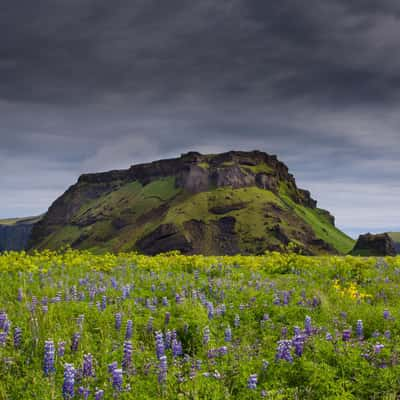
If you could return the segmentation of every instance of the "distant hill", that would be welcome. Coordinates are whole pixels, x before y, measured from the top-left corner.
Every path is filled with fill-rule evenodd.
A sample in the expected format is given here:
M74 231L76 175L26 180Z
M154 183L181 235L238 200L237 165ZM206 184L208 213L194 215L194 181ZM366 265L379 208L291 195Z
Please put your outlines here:
M33 225L35 223L39 221L41 217L28 217L26 218L0 219L0 252L8 250L22 250L26 248L29 240Z
M228 153L204 155L192 151L177 158L136 165L124 170L82 175L76 183L54 202L46 214L33 228L30 247L56 249L64 245L97 251L126 251L135 250L148 254L177 250L187 254L258 254L268 250L279 250L290 242L294 242L305 254L346 253L353 247L354 241L334 226L334 218L330 213L317 207L309 192L298 188L287 167L274 156L259 151L247 152L232 151Z
M389 233L385 233L375 234L367 233L365 234L359 235L358 239L354 247L351 252L352 255L367 256L396 256L396 245Z

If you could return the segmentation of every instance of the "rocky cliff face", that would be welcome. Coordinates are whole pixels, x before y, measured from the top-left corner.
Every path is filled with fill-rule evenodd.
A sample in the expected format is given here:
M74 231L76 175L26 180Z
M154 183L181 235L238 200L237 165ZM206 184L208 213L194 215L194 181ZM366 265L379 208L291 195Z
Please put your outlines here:
M335 251L335 238L342 240L345 247L352 241L334 228L334 218L326 211L318 209L309 192L298 188L286 165L273 156L259 151L247 152L232 151L227 153L208 155L191 152L174 159L163 160L133 166L126 170L81 175L76 184L68 189L65 194L55 201L45 216L33 229L31 247L55 247L65 244L86 248L107 248L113 250L130 250L135 249L148 253L178 249L187 253L225 254L241 252L245 253L260 252L273 248L279 248L282 243L295 239L306 251L314 253L321 251ZM318 227L310 227L310 221L318 221ZM333 240L324 241L330 234Z
M388 233L376 234L367 233L367 234L360 235L352 251L352 255L371 256L395 256L397 252L396 251L396 247L394 242Z
M32 229L34 223L38 221L38 218L34 218L32 219L26 219L16 220L15 222L6 224L0 222L0 252L13 250L18 251L26 249L29 241Z

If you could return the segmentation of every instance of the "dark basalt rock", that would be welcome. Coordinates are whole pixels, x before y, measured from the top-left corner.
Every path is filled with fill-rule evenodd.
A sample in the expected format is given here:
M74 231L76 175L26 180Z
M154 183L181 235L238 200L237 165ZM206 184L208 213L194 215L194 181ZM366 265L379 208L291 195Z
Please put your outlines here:
M376 234L367 233L367 234L360 235L352 251L352 255L385 256L396 256L395 244L391 238L388 233Z
M234 204L229 204L221 206L216 206L209 209L209 211L210 213L219 215L228 213L232 211L236 211L244 208L248 205L245 203L236 203Z
M156 230L152 232L137 242L137 248L145 254L154 255L174 250L178 250L184 254L190 253L192 249L191 243L187 240L178 227L173 224L164 224L159 226Z

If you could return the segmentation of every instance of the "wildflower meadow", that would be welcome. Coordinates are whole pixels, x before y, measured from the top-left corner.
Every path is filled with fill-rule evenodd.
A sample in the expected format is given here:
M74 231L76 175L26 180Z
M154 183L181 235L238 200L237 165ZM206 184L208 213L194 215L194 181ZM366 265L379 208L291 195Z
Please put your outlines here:
M174 252L152 257L135 254L101 255L68 250L57 253L47 251L30 254L11 252L0 255L0 399L290 399L398 399L400 391L400 258L317 257L307 257L290 253L269 253L262 256L232 256L220 257L184 256Z

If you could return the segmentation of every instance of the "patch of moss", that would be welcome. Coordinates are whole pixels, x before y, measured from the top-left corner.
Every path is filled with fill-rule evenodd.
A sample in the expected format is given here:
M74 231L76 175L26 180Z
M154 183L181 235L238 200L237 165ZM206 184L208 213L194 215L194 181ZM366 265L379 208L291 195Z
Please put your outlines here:
M196 165L204 169L209 169L210 166L209 163L205 162L200 162L202 163L199 163Z
M274 169L265 163L261 163L253 166L251 165L243 165L240 167L242 170L246 170L252 172L253 174L264 173L268 174L273 173Z

